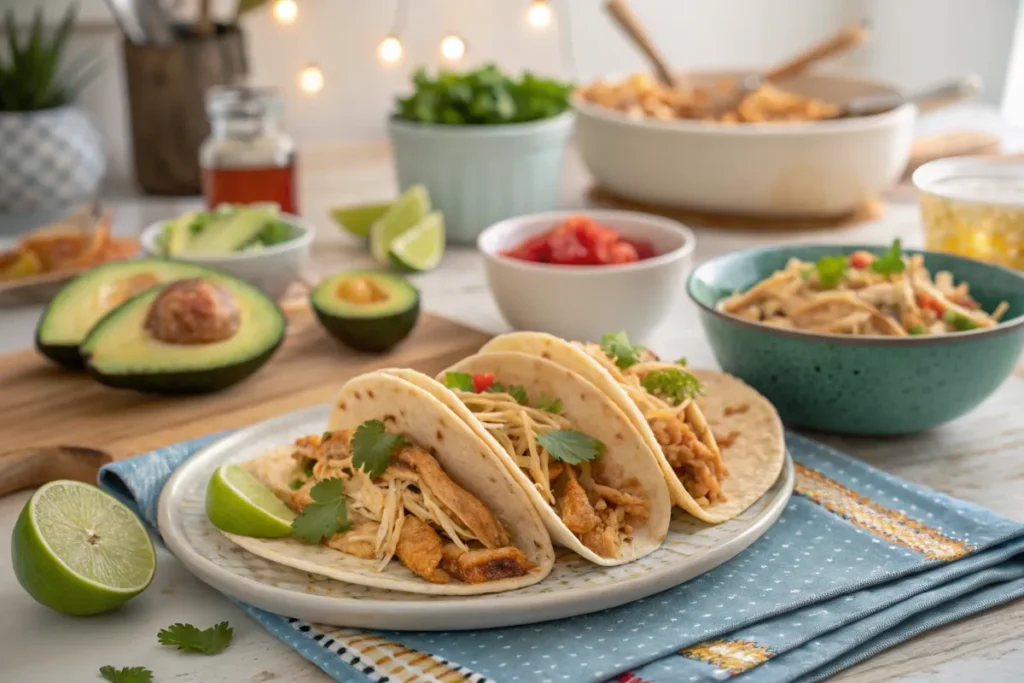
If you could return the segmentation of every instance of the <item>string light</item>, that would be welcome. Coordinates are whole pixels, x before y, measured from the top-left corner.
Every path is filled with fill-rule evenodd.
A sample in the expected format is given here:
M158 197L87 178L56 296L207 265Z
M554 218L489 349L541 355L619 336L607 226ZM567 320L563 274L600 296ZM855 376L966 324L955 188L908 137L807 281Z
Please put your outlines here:
M448 35L443 38L440 45L440 50L443 58L451 62L457 62L463 58L467 50L465 42L459 37L455 35Z
M381 61L385 63L396 63L401 60L403 53L403 47L398 37L389 35L378 45L378 55Z
M297 17L298 11L298 6L295 0L275 0L273 7L273 15L275 19L279 24L288 25L293 23Z
M381 62L387 64L395 64L401 60L404 52L400 37L404 27L408 9L408 0L397 0L391 29L384 39L378 44L377 53Z
M535 28L542 29L550 25L553 15L552 8L547 0L532 0L528 9L526 17L529 25Z
M299 75L299 85L302 91L308 94L314 94L318 93L323 89L324 83L324 77L320 68L315 64L311 64L303 69Z

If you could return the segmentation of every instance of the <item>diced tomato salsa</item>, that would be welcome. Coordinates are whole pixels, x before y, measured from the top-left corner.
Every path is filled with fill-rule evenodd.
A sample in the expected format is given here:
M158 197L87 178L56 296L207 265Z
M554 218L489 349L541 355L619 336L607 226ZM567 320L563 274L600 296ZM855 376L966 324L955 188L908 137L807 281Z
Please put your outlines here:
M609 265L629 263L653 257L656 253L652 245L645 240L625 238L614 229L600 224L583 215L575 215L569 217L549 230L529 238L513 248L503 251L501 255L526 261L564 265Z

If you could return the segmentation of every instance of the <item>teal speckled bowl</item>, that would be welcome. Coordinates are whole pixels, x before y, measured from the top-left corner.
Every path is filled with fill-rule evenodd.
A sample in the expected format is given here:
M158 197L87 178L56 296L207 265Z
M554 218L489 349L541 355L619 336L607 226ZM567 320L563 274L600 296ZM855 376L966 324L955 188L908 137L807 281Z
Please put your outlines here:
M921 253L930 272L950 270L956 283L968 281L971 293L988 312L1004 299L1011 306L998 327L934 337L862 337L783 330L729 316L715 309L717 302L736 291L743 291L783 267L791 256L812 262L827 254L848 254L860 248L881 254L885 247L856 245L791 245L743 250L717 257L696 268L687 281L687 291L699 308L702 324L721 368L741 378L765 395L775 406L782 418L791 424L830 432L863 435L891 435L918 432L960 417L991 395L1011 373L1024 345L1024 275L1006 268L950 254L910 250L904 253Z

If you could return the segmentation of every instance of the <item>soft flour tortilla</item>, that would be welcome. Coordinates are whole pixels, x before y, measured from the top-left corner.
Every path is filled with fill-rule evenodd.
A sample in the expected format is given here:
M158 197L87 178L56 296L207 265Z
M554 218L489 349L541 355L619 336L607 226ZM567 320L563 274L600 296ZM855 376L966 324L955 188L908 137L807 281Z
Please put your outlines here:
M629 418L654 452L675 504L693 516L710 523L724 522L743 512L768 490L781 472L785 451L781 422L772 404L752 388L732 376L721 373L687 369L704 384L704 395L695 401L716 435L724 435L731 431L739 433L731 447L720 449L729 473L721 482L726 499L705 508L698 505L682 484L666 458L643 414L616 378L596 360L581 348L561 338L542 333L517 332L496 337L480 349L482 355L512 351L548 359L583 376L607 395ZM725 406L747 406L745 411L725 417Z
M501 353L466 358L445 371L475 373L494 372L497 381L507 385L522 385L531 398L545 394L562 400L564 415L577 429L603 442L606 448L603 459L608 480L612 486L632 478L639 483L650 503L650 517L646 523L636 527L632 542L623 542L621 556L617 558L602 557L589 549L566 527L556 512L543 498L526 475L458 397L439 382L408 370L385 370L415 382L443 401L468 424L490 445L540 513L555 543L570 549L591 562L604 566L617 566L643 557L660 546L667 533L671 515L671 499L653 454L627 417L593 385L572 371L546 360L518 353Z
M276 563L345 582L384 589L434 595L468 595L508 591L537 583L549 574L554 564L554 551L543 521L521 489L490 448L467 424L428 392L399 377L375 372L357 377L345 384L335 401L327 429L336 430L353 428L370 419L383 420L390 430L400 432L412 442L431 450L449 477L486 504L510 534L514 544L537 566L525 576L474 584L453 581L447 584L431 584L403 566L395 556L381 572L376 570L377 561L360 559L323 545L313 545L293 538L263 539L226 534L232 541L254 554ZM244 464L248 470L271 487L279 497L287 498L291 491L288 486L300 467L290 456L292 448L283 446Z

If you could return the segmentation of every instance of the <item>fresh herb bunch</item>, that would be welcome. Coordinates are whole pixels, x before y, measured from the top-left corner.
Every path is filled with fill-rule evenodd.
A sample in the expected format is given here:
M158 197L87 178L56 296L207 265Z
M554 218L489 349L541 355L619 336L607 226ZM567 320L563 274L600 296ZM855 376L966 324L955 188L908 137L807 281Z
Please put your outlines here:
M4 30L7 40L6 56L0 58L0 111L13 112L37 111L66 105L74 99L82 87L95 75L97 64L96 59L77 59L65 69L61 69L62 58L77 12L77 6L72 5L52 32L45 28L42 7L37 8L31 25L23 29L17 28L13 9L9 9L4 18Z
M536 76L526 71L518 80L503 73L492 63L472 71L461 73L440 69L435 79L431 79L422 67L413 74L414 91L411 96L396 99L396 119L422 123L455 125L490 125L526 122L554 117L567 110L574 85Z

